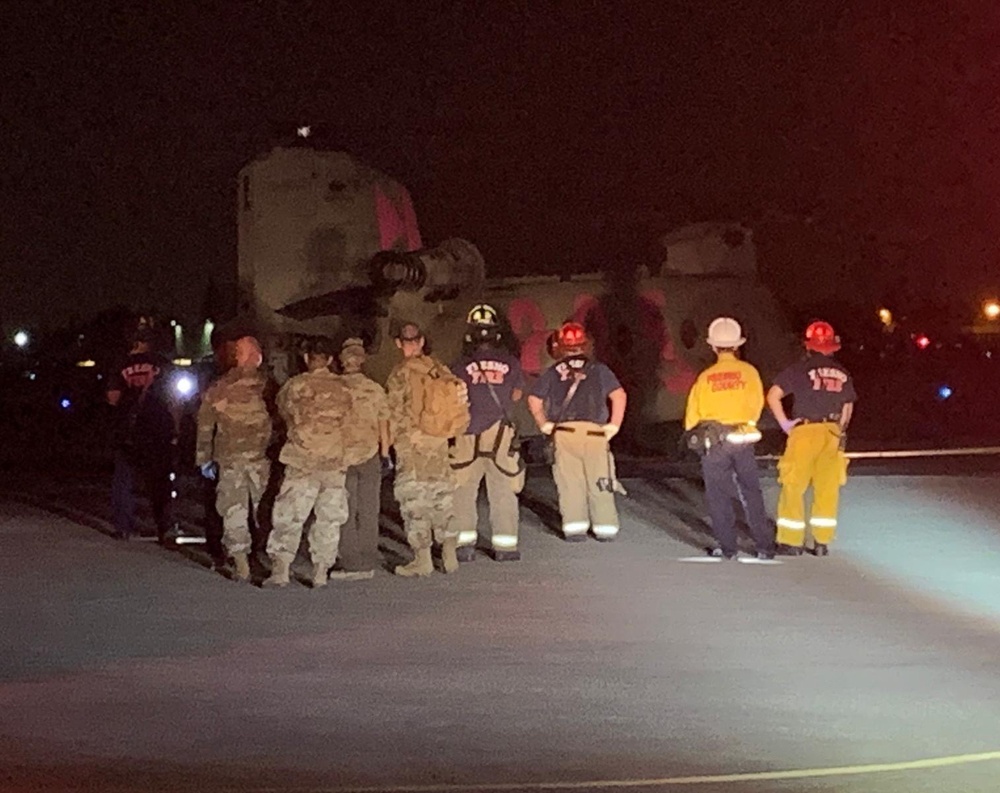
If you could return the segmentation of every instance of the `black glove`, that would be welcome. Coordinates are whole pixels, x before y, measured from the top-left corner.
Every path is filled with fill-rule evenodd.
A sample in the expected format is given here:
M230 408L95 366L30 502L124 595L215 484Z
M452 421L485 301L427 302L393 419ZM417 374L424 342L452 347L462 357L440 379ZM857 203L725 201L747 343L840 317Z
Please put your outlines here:
M390 456L381 457L381 477L386 478L392 475L395 468L394 462Z

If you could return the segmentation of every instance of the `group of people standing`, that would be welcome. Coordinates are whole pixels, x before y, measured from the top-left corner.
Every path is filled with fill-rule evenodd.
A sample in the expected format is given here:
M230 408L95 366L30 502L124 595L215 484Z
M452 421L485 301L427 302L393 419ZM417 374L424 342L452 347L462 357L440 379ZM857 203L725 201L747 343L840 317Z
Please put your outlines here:
M584 326L567 321L551 338L552 365L528 389L518 357L505 346L498 313L485 303L469 311L461 356L449 367L428 353L426 336L416 322L403 322L393 339L401 355L384 388L362 372L367 355L361 338L349 338L337 349L328 338L315 338L302 353L306 371L277 388L262 370L262 345L251 334L234 341L232 366L205 390L197 416L196 463L204 477L215 482L215 503L222 522L222 544L236 580L251 580L252 526L269 483L278 479L266 549L271 569L264 587L286 587L304 530L308 530L312 587L324 587L330 579L369 579L378 565L382 474L394 469L393 489L413 560L394 569L402 577L423 577L435 572L433 546L439 547L440 569L447 574L475 558L478 547L500 562L519 560L519 499L526 477L514 413L527 390L527 407L543 437L558 493L562 535L566 541L614 540L620 529L614 494L624 492L617 480L610 442L622 427L628 396L612 370L595 359ZM841 446L856 395L849 374L831 355L840 345L830 325L815 322L805 333L806 358L778 375L765 400L790 440L778 468L782 487L775 537L764 506L753 449L765 398L758 370L736 356L745 340L738 322L723 316L710 324L707 340L718 360L700 374L689 395L685 419L691 445L701 456L709 511L717 544L708 557L719 560L738 557L734 504L741 500L756 544L756 561L771 562L776 552L801 553L809 526L815 554L824 555L835 534L838 490L847 472ZM133 390L141 401L156 377L156 362L147 350L136 347L121 377L147 378ZM477 500L484 480L489 504L489 537L479 537ZM127 464L116 468L115 503L132 487ZM159 489L153 503L161 533L169 530ZM807 524L802 497L811 484L815 489L812 513ZM114 403L126 385L114 381L108 399ZM271 469L274 456L280 463L280 477ZM795 399L790 418L784 402Z
M401 356L383 388L361 372L366 353L360 339L348 339L339 351L340 373L333 372L334 355L328 339L314 339L304 354L307 371L288 380L272 399L257 340L248 336L236 341L236 364L206 390L199 410L196 461L206 477L218 477L217 504L224 525L223 542L237 580L249 580L252 539L247 525L258 507L271 472L267 452L277 426L284 439L278 458L283 467L266 548L272 567L264 587L286 587L304 528L308 525L313 587L323 587L330 578L370 578L377 563L381 471L394 469L393 490L413 560L394 569L402 577L423 577L435 572L433 549L439 547L440 569L447 574L474 558L479 547L500 563L519 560L519 495L526 477L513 414L526 389L520 362L503 344L499 315L490 305L479 304L469 312L462 355L449 367L428 353L426 336L416 323L402 322L394 339ZM614 471L608 443L621 426L627 398L610 369L591 359L583 327L570 322L557 334L558 363L540 377L528 397L530 409L545 436L552 436L553 461L566 540L615 538L619 524L614 502ZM484 479L490 508L490 532L481 542L478 529L478 494Z
M709 325L707 341L718 359L700 374L688 396L685 419L691 447L700 454L711 522L718 546L711 551L710 559L739 559L734 504L741 501L756 547L754 556L742 560L766 563L774 561L775 553L800 556L809 538L814 555L825 556L836 534L839 490L846 481L848 459L845 454L846 432L857 396L850 374L832 355L840 349L840 341L830 324L819 320L808 325L803 338L806 356L780 372L766 394L767 404L787 438L786 448L778 463L780 490L775 533L766 513L753 446L762 437L757 426L766 401L760 374L752 365L737 358L738 350L746 341L737 320L720 316ZM807 522L804 496L811 485L813 489L812 510Z

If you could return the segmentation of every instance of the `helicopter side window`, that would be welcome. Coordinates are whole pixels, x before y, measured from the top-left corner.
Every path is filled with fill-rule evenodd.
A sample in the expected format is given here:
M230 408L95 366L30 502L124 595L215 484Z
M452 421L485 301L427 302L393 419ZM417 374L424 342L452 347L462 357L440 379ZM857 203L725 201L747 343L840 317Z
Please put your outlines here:
M696 325L692 319L686 318L681 325L680 331L681 341L687 349L692 349L698 341L698 333Z

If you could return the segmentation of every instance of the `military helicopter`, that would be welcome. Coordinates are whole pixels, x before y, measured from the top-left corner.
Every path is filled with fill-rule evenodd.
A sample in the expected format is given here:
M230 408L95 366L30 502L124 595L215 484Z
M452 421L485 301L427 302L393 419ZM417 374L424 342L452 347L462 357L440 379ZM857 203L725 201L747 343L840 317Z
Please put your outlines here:
M568 318L582 322L592 336L596 355L614 370L630 394L630 430L682 419L686 395L699 369L712 357L703 339L710 319L725 313L740 320L748 338L744 354L768 377L795 357L797 346L770 291L758 281L751 230L735 223L700 223L672 231L661 239L665 256L659 265L606 273L488 278L484 259L473 243L453 238L433 247L423 246L411 197L404 186L344 152L320 150L301 144L276 148L240 171L238 208L240 312L268 330L268 361L279 382L292 372L299 339L310 334L362 335L369 350L368 374L383 382L399 356L391 338L400 323L413 320L422 326L437 356L448 362L460 354L468 309L479 301L491 304L506 317L506 337L530 378L552 363L547 343L552 333Z

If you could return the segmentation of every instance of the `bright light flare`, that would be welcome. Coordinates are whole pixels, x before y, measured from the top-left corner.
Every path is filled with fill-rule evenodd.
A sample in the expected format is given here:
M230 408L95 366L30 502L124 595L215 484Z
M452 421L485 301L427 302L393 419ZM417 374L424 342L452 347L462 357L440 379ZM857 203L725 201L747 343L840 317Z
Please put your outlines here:
M993 300L989 300L984 303L982 308L983 314L988 320L997 320L1000 316L1000 302Z
M931 340L926 334L920 334L915 337L914 342L917 347L922 350L926 350L931 344Z
M197 384L195 378L188 374L181 374L174 382L174 389L180 397L186 398L194 394L197 388Z
M30 335L25 330L18 330L13 337L14 344L18 347L23 349L30 343Z
M66 398L62 398L60 402L60 407L65 410L69 409L72 404L70 400Z
M943 401L949 399L954 393L952 388L947 385L943 385L939 387L937 393L938 397Z
M878 317L880 321L883 325L888 326L892 325L893 321L893 315L891 311L887 308L883 307L878 310Z

